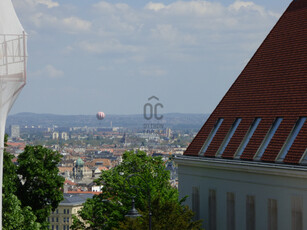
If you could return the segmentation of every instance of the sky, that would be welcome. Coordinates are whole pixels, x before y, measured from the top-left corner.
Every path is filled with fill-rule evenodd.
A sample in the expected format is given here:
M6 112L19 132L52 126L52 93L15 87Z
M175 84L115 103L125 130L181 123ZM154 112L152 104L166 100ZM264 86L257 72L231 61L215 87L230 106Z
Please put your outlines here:
M167 0L161 1L127 0L12 0L20 20L28 35L28 60L27 83L9 114L14 114L22 112L64 114L94 114L98 111L103 111L107 114L143 114L143 107L151 96L156 96L163 105L163 113L211 113L292 0L256 0L252 1L234 0L201 0L183 1Z

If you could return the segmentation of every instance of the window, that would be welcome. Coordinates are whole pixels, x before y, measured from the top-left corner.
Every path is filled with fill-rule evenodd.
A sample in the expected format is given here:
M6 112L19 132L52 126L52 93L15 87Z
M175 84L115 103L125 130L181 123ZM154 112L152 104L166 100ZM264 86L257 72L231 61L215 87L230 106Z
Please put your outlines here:
M303 165L307 165L307 148L306 148L304 153L301 158L299 163Z
M214 126L203 146L200 152L200 155L204 155L208 148L215 135L216 134L224 119L223 118L219 118Z
M52 217L52 222L54 222L54 217Z
M58 222L58 217L56 217L56 222Z
M58 214L58 209L56 209L56 214Z
M211 189L209 191L209 222L209 230L216 230L216 211L217 213L216 204L216 191Z
M261 120L261 118L255 118L252 124L247 132L238 149L235 154L235 158L240 158L250 140L258 126Z
M66 222L66 218L64 216L63 218L63 222L65 223Z
M69 222L69 217L67 217L67 222Z
M197 187L192 187L192 210L195 214L193 218L195 219L193 220L199 220L200 216L199 218L199 188Z
M54 225L52 225L52 230L54 230Z
M268 230L276 230L278 229L277 218L277 200L273 199L268 199Z
M293 196L291 201L292 211L291 209L292 223L292 230L303 230L303 201L302 197L297 196Z
M265 151L267 147L274 135L277 130L283 119L284 118L279 117L277 118L276 118L273 124L268 132L265 137L256 153L254 159L259 161Z
M255 197L253 196L248 195L246 198L246 230L253 230L257 229L255 227Z
M69 214L69 209L67 209L67 214Z
M240 123L242 119L241 118L237 118L233 124L232 125L230 129L222 143L222 144L218 150L216 155L217 157L222 155L224 151L232 137Z
M59 226L57 224L56 226L56 230L59 230Z
M64 230L66 230L66 226L64 224L63 229Z
M293 128L288 137L281 150L278 155L275 161L282 162L285 157L286 156L294 141L300 131L306 120L306 117L300 117Z
M235 197L234 193L230 192L228 192L227 195L227 230L235 230Z
M64 209L64 214L66 214L66 209Z

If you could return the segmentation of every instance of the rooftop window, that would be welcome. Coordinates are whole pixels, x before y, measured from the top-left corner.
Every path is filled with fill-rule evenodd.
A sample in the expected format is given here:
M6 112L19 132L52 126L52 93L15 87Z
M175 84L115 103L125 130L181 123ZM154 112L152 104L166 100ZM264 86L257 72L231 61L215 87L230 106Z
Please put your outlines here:
M299 163L303 165L307 165L307 148L306 148L304 153L301 158Z
M240 158L250 140L258 126L261 120L261 118L255 118L252 124L247 132L238 149L235 154L235 158Z
M218 130L222 123L224 119L223 118L219 118L211 131L201 150L199 155L202 155L203 156L207 150L210 144Z
M219 157L222 155L228 144L236 130L240 123L242 119L243 118L236 118L236 119L232 125L229 131L226 136L217 152L216 156Z
M276 118L270 129L266 135L260 146L257 151L255 155L254 160L260 160L260 159L265 151L267 147L274 135L277 130L283 119L284 118L279 117L277 118Z
M287 139L279 153L277 157L276 156L276 161L278 162L282 162L287 154L296 138L304 124L306 120L306 117L300 117L297 121L295 125L289 135Z

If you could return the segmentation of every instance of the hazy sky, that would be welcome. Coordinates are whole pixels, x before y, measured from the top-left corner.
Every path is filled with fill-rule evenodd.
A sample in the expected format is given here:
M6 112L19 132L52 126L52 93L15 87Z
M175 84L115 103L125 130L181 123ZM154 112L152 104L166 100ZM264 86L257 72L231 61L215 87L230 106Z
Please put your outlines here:
M10 114L25 112L63 114L93 114L100 110L108 114L142 114L143 106L149 97L154 95L160 98L160 102L164 105L163 112L198 113L210 113L218 103L291 1L292 0L256 0L252 1L218 0L172 1L118 0L101 1L95 0L13 0L18 16L28 35L28 82L14 105Z

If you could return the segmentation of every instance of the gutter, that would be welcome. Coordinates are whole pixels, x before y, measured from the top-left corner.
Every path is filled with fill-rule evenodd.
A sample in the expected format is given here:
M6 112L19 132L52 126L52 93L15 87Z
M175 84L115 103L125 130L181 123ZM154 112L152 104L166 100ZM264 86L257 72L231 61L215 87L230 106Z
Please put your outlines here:
M247 172L255 174L268 174L272 175L283 176L307 179L307 166L281 164L261 162L249 161L245 161L233 159L234 160L224 159L211 158L205 157L187 156L181 155L183 156L175 156L174 160L178 165L187 166L198 167L202 168L221 169L230 171Z

